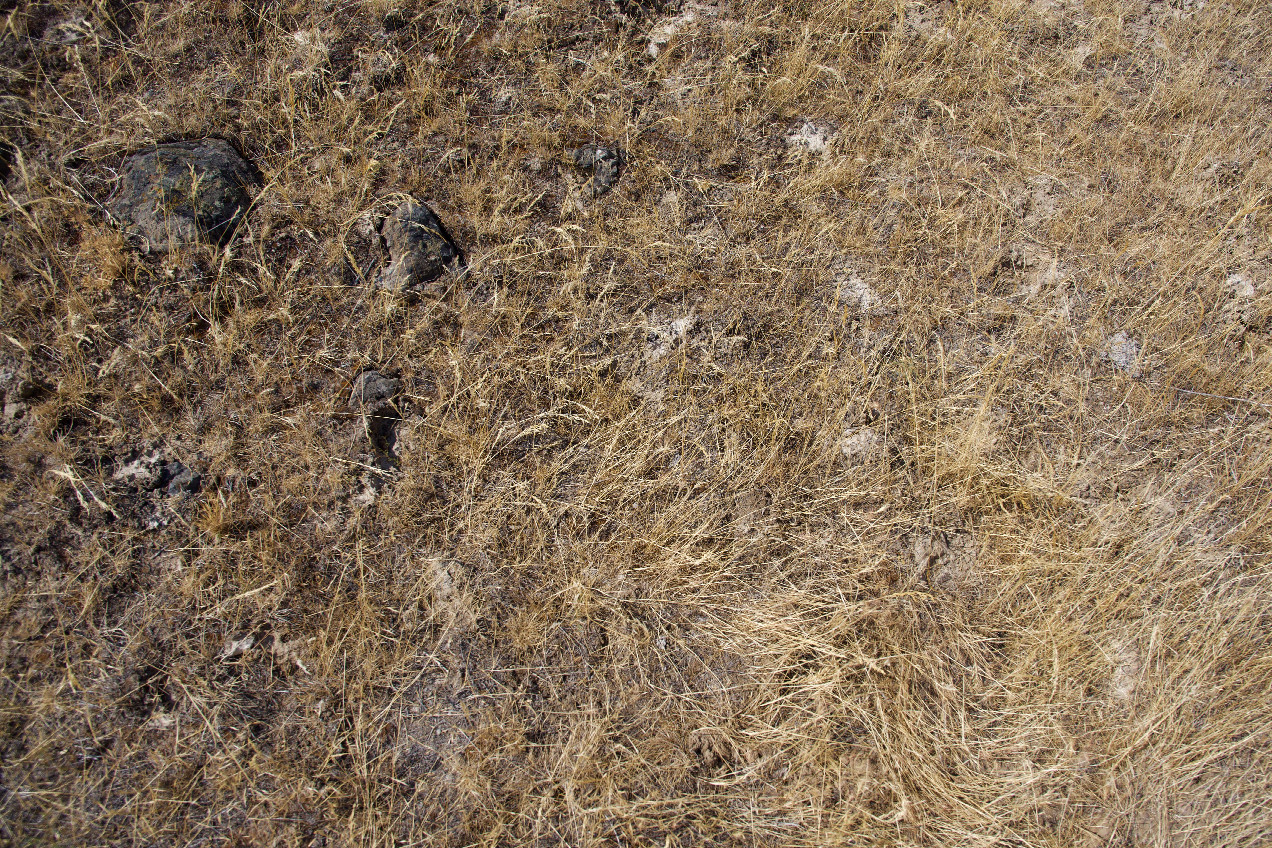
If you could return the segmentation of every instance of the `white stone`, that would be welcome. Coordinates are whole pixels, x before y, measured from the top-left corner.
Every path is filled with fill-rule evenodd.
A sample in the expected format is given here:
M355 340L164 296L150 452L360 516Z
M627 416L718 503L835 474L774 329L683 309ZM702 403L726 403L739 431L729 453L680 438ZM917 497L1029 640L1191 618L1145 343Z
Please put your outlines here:
M879 442L879 435L874 429L866 427L858 428L850 427L844 431L838 442L838 448L842 455L850 461L860 461L867 458L873 453Z
M1116 368L1134 375L1138 373L1138 360L1141 348L1139 342L1131 337L1124 331L1119 331L1109 338L1106 355L1112 365Z
M686 5L680 14L664 19L651 30L649 37L648 52L651 57L656 58L681 31L705 17L717 15L718 10L714 5L692 2Z
M1256 292L1255 287L1250 277L1243 273L1236 273L1227 278L1226 283L1227 286L1237 298L1244 299L1254 299Z
M863 312L869 312L881 303L879 296L869 284L858 274L853 272L839 282L837 289L837 298L840 303L846 303L858 306Z
M798 129L790 133L786 138L787 145L793 149L817 155L826 154L833 136L829 129L817 125L806 120Z

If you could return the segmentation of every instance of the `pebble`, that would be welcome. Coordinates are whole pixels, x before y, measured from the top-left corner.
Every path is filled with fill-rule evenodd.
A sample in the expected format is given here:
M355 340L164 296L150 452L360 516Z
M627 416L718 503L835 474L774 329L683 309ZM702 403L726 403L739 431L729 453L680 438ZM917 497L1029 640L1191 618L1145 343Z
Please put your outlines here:
M577 148L568 149L566 153L576 166L590 172L590 177L583 190L593 197L598 197L610 191L619 178L622 169L624 157L620 151L612 147L590 144Z

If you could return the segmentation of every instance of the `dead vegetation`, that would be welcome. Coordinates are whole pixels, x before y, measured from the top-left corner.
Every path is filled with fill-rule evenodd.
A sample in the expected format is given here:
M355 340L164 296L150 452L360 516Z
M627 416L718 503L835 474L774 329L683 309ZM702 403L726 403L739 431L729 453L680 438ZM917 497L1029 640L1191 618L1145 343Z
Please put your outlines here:
M1269 214L1272 12L1264 3L1070 0L797 4L528 0L504 3L9 2L1 5L3 226L0 230L0 622L0 841L7 844L284 845L1266 845L1272 780L1269 519L1272 488ZM124 156L155 142L215 136L231 141L262 173L262 186L234 239L146 254L109 214ZM429 202L468 263L419 297L379 288L379 223L409 196ZM605 149L607 192L571 151Z

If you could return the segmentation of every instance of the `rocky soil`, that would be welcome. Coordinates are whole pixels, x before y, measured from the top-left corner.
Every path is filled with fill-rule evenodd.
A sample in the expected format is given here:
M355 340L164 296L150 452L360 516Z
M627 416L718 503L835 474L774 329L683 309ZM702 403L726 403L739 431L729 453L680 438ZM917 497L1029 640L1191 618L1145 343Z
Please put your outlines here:
M1272 594L1272 220L1269 216L1272 12L1258 4L1140 0L806 4L616 2L192 4L0 2L0 843L158 845L1263 845L1272 772L1268 607Z

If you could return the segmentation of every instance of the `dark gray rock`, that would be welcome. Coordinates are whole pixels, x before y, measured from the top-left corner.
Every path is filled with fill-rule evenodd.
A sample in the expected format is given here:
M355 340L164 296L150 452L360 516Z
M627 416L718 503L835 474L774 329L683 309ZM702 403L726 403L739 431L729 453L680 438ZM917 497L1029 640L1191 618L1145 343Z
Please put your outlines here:
M408 201L397 208L381 225L381 235L389 252L389 262L377 275L377 283L380 287L396 291L418 291L439 278L448 270L457 269L462 263L462 256L440 220L425 204Z
M194 494L199 491L201 484L201 475L189 468L179 461L174 461L166 464L163 475L166 486L166 494L170 496L185 494Z
M566 153L576 166L591 174L583 190L593 197L598 197L609 191L617 181L622 170L623 158L621 151L612 147L589 144L578 148L568 149Z
M355 380L349 403L351 408L369 411L374 411L386 405L397 393L400 387L400 381L395 378L388 377L375 371L366 371L359 375Z
M375 371L365 371L356 378L349 403L350 407L360 412L366 435L370 441L372 449L371 465L384 472L390 472L398 468L399 461L395 452L397 426L402 416L393 401L400 388L400 381Z
M201 241L223 244L230 238L252 200L252 193L259 183L251 167L229 143L218 138L163 144L137 153L125 159L120 190L110 210L147 239L151 250Z

